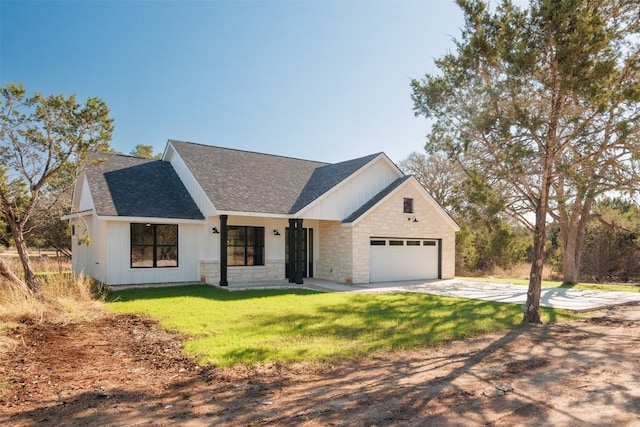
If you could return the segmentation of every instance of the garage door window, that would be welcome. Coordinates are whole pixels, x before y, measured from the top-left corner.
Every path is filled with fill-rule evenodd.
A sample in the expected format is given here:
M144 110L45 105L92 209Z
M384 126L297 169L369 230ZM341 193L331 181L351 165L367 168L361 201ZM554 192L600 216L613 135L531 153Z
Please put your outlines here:
M390 246L402 246L404 245L404 241L402 240L390 240L389 243Z
M420 241L413 241L409 240L411 241L407 241L407 246L420 246Z
M386 241L384 240L371 240L371 246L384 246L386 245Z
M423 244L425 246L436 246L436 242L434 241L424 241Z

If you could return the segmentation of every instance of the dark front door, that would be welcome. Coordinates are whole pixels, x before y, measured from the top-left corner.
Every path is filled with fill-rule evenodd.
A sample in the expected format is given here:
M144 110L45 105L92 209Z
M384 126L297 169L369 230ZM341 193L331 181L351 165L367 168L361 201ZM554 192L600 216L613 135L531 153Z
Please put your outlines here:
M303 228L303 245L302 249L303 259L303 278L314 277L313 266L313 229L309 228ZM289 279L289 244L288 239L285 239L285 277ZM285 235L288 236L289 229L288 226L285 230Z

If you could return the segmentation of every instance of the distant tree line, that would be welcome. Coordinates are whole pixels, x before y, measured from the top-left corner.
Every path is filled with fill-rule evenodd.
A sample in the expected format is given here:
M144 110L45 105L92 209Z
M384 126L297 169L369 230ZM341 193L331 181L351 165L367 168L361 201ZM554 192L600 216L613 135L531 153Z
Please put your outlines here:
M413 152L398 165L406 173L414 175L433 197L452 217L461 228L456 237L456 275L493 275L498 269L507 271L520 264L531 263L533 243L531 230L511 218L499 186L490 186L484 177L467 174L459 164L440 155L428 155ZM640 281L640 205L632 199L613 194L597 199L588 215L580 257L579 280L604 282L609 281L623 282ZM560 225L552 220L547 232L546 259L553 275L562 279L564 256L560 239Z

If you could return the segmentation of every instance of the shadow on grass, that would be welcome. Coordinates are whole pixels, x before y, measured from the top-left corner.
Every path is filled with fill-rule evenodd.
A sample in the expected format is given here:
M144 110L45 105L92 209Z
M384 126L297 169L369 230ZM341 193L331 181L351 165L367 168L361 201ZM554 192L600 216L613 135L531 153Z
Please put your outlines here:
M148 288L143 288L109 291L106 297L106 302L125 302L143 299L148 300L167 298L186 297L196 297L209 299L219 301L236 301L259 298L266 298L275 296L292 295L297 295L322 294L323 292L294 288L288 289L272 289L237 291L227 291L208 285L199 285L182 285L166 287Z
M363 358L382 351L416 348L476 336L484 333L522 328L522 305L409 293L375 294L333 294L296 289L229 292L209 286L195 285L160 288L135 289L109 293L106 301L129 302L151 301L166 298L202 298L205 306L186 308L197 321L198 332L179 331L191 334L184 344L189 353L199 355L201 362L230 366L238 363L253 364L267 362L325 361L334 362L342 358ZM309 296L303 300L280 300L272 305L265 302L271 297ZM241 302L233 307L207 306L206 300L217 303ZM542 309L551 322L557 321L557 311L550 309ZM176 313L171 321L179 329L181 313ZM263 299L255 306L249 306L249 300ZM239 318L234 311L246 310ZM155 309L156 316L161 310Z

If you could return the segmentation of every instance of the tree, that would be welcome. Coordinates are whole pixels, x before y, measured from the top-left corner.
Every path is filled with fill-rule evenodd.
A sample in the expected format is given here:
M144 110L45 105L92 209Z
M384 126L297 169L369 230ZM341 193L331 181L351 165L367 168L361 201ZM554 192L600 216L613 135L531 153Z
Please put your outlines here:
M68 221L60 219L70 212L72 193L72 188L68 187L57 191L42 192L36 203L34 211L25 228L25 238L28 247L66 249L71 250L71 235Z
M131 150L130 154L134 156L140 157L148 159L161 159L162 154L160 153L153 155L153 146L149 145L139 144L136 145L134 150Z
M402 160L397 164L404 173L412 175L427 189L432 197L450 214L455 210L455 205L459 186L467 177L463 169L456 163L439 154L433 154L427 157L424 153L411 152L406 159Z
M456 271L464 274L483 273L492 271L495 267L510 268L515 264L526 260L527 245L523 240L523 233L512 226L504 215L504 198L499 194L500 186L489 184L480 174L470 175L457 163L438 153L429 155L413 152L405 159L397 164L403 172L413 175L429 192L434 198L455 220L462 230L456 235Z
M587 2L532 0L528 9L521 9L506 0L493 10L480 0L457 0L466 18L460 40L455 41L456 51L436 61L440 74L412 81L415 113L435 120L426 145L427 152L445 152L450 158L457 159L467 171L484 175L488 181L505 185L506 211L516 219L533 230L533 251L528 293L524 316L524 322L540 322L539 304L548 216L557 218L562 241L566 280L574 281L581 235L596 197L613 189L631 190L638 182L640 90L639 3L635 0L596 0Z
M599 281L606 280L627 281L637 279L640 275L640 207L631 201L618 198L610 198L597 202L594 208L594 214L589 222L582 252L583 268L583 274Z
M109 110L105 102L97 98L88 98L84 105L79 105L74 96L52 95L46 97L39 93L28 96L22 84L9 83L0 90L0 217L9 227L24 270L24 286L31 292L38 292L38 283L29 259L25 238L26 227L42 194L58 191L73 184L78 168L82 168L89 160L90 152L107 150L113 129L113 120L109 116ZM10 280L15 281L15 276L5 275Z

